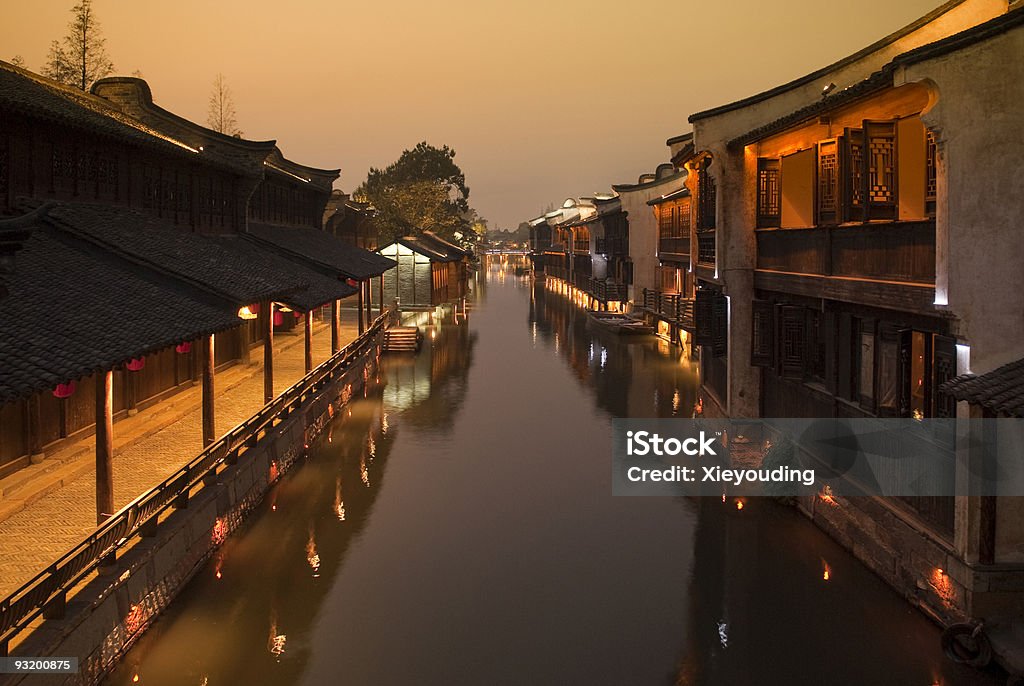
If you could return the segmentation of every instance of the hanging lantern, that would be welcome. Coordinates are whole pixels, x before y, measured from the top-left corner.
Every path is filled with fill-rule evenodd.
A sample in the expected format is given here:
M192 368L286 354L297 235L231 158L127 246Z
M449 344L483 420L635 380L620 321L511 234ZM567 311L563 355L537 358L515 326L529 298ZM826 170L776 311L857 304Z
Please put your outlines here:
M359 286L359 282L354 279L350 278L346 278L346 283L350 286L356 288Z
M275 311L273 320L274 326L279 326L283 325L284 317L283 313L279 311Z
M303 313L302 313L298 311L295 311L293 312L295 319L299 319L303 317Z
M132 358L124 367L129 371L136 372L140 371L144 368L145 364L145 360L144 356L139 358Z
M175 347L176 352L180 354L186 354L190 353L191 349L191 342L182 342Z
M76 381L68 381L70 382L58 384L53 391L54 398L65 399L71 396L75 393L77 384Z
M258 305L248 305L240 308L237 313L238 317L243 320L253 320L257 318L258 309Z

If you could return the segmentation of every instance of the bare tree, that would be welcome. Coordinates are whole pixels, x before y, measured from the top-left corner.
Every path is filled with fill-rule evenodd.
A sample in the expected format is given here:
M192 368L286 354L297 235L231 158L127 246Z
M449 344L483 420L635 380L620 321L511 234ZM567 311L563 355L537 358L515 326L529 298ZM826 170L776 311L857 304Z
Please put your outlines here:
M223 74L218 73L214 80L208 107L207 125L214 130L232 136L241 136L242 132L238 126L233 98Z
M18 67L25 68L25 61L23 57L19 54L11 58L10 63Z
M50 50L43 73L52 79L86 91L93 82L102 78L114 70L114 65L107 56L106 44L107 40L100 31L100 24L92 7L92 0L82 0L71 9L71 20L68 24L68 32L63 41L53 41L50 45Z

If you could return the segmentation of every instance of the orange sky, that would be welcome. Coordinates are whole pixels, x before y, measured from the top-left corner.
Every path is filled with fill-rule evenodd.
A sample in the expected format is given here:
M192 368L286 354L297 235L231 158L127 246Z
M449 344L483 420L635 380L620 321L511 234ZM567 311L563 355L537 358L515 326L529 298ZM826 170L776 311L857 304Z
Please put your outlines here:
M646 2L582 0L393 0L376 2L253 0L94 0L116 74L142 70L160 106L202 123L213 76L222 71L234 93L239 122L247 138L277 139L287 157L308 165L343 169L339 187L350 191L363 180L369 166L383 166L420 140L453 146L471 189L470 203L494 226L511 228L570 196L607 190L612 183L631 182L667 158L666 138L689 130L687 115L775 86L847 55L906 24L938 5L941 0L861 0L856 3L832 3L819 0L650 0ZM50 40L64 34L74 0L4 0L0 15L0 60L21 55L32 70L42 67Z

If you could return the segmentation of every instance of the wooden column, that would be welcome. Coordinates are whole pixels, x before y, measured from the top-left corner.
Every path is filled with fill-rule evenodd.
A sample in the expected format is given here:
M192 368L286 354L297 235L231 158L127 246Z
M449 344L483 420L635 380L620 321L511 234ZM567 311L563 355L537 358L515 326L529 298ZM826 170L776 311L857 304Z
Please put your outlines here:
M42 461L44 457L42 446L40 402L40 397L38 393L34 393L27 401L26 423L28 447L31 463L36 464Z
M364 290L362 282L358 282L357 293L357 302L358 324L358 332L361 336L365 329L364 318L363 304L364 298Z
M379 314L383 314L385 309L384 296L384 277L382 273L379 279Z
M337 353L340 349L340 309L338 300L333 300L331 306L331 337L332 354Z
M204 447L208 446L216 440L215 407L215 380L214 376L215 356L215 345L214 334L209 334L202 339L202 419L203 443Z
M366 326L369 326L373 322L372 313L372 281L368 278L363 284L365 291Z
M307 374L312 371L313 366L312 353L312 339L313 317L313 312L309 311L304 314L304 329L305 339L304 343L305 361L305 371Z
M113 412L113 370L97 373L96 378L96 500L97 524L101 524L114 513L113 491L113 439L112 434Z
M272 301L267 303L263 334L264 338L264 402L269 403L274 397L273 368L273 339L274 317L274 304Z

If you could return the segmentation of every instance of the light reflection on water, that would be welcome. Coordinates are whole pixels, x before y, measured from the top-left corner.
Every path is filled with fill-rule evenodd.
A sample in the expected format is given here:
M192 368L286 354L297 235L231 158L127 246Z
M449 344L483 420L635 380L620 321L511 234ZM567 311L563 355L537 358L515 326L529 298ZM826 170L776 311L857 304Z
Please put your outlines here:
M627 342L588 327L585 315L566 296L532 284L508 264L480 278L465 317L436 317L419 355L385 357L386 389L340 412L306 464L286 475L268 496L261 515L227 543L176 604L136 646L109 683L176 684L868 684L996 683L951 665L938 653L938 631L810 523L773 502L669 499L611 497L610 417L689 416L697 400L694 364L653 336Z

